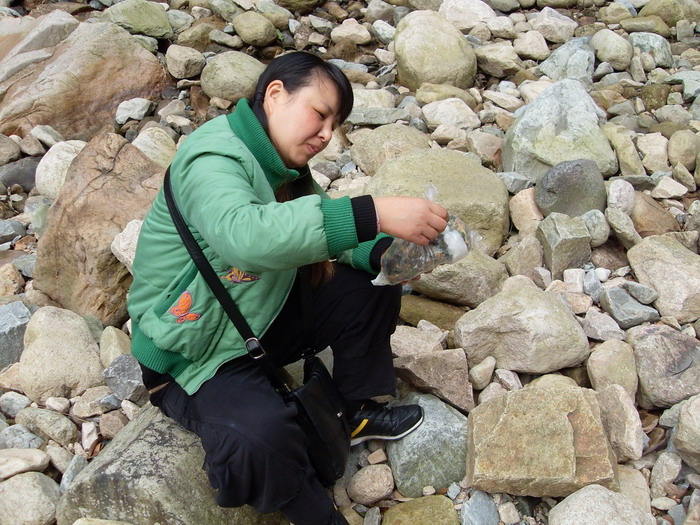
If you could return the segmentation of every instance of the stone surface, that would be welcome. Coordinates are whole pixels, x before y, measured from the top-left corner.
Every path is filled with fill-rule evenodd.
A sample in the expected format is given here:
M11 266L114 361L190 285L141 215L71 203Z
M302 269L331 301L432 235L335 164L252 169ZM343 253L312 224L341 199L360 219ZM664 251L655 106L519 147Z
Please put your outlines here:
M388 124L354 137L351 152L353 161L361 168L364 173L371 176L375 174L382 164L386 161L397 157L412 150L429 148L429 138L415 128L398 124Z
M639 383L638 402L642 408L669 407L700 392L700 367L699 360L700 346L695 338L684 334L664 325L637 326L628 331L627 341L634 349Z
M474 113L464 101L458 98L450 98L429 103L422 108L424 117L429 129L434 130L440 126L445 125L462 129L470 129L478 127L480 123L478 116Z
M653 308L642 304L637 301L622 288L616 287L604 291L600 297L600 303L602 308L611 315L621 328L627 329L645 322L655 322L660 318L659 313Z
M473 487L490 492L505 492L516 495L542 496L546 495L558 497L566 496L586 485L597 482L617 489L614 470L615 460L604 433L598 404L592 391L569 386L558 387L534 386L501 396L477 407L470 413L468 430L467 481ZM518 440L511 440L513 435L521 436Z
M618 465L617 469L620 492L626 496L636 504L642 511L647 513L651 512L649 490L646 479L640 471L626 465Z
M471 0L467 2L456 0L443 0L439 7L439 12L443 15L460 31L468 31L474 28L477 24L482 23L497 16L493 9L487 3L480 0Z
M413 325L417 325L420 320L425 319L444 330L452 330L456 322L464 313L464 309L456 306L433 300L421 296L413 295L402 296L400 318L406 322Z
M64 415L47 409L35 408L27 407L18 412L15 419L18 424L22 424L32 432L45 440L52 440L66 447L77 440L78 436L78 430L71 420Z
M636 460L642 457L644 435L639 414L635 407L633 400L621 385L612 384L599 391L597 397L601 412L601 416L608 438L618 462L624 462L629 459Z
M557 164L548 170L536 186L535 200L538 206L543 213L545 217L554 212L562 213L574 217L579 216L593 209L604 210L606 202L606 191L602 175L594 161L587 159L580 159Z
M205 65L205 57L198 51L192 48L178 45L169 46L165 55L168 70L173 77L177 79L188 78L198 76L202 71Z
M396 481L396 486L400 493L408 497L420 497L424 487L429 485L439 489L447 486L451 483L464 477L466 461L466 436L467 418L432 395L411 393L402 402L406 404L420 404L424 411L424 421L416 430L400 440L387 442L387 456Z
M591 239L584 221L579 218L572 218L564 214L553 212L540 223L536 231L537 238L542 246L545 264L555 278L560 278L566 268L579 268L590 259L591 253L590 243Z
M609 29L604 29L594 34L591 40L591 45L596 52L596 56L600 62L608 62L616 71L623 71L627 69L633 56L633 48L627 39Z
M202 71L201 76L202 88L208 97L218 97L235 103L242 98L252 98L257 80L264 69L264 65L254 58L244 53L236 51L229 51L217 55L208 62Z
M49 457L47 453L43 451L35 449L2 449L0 452L0 482L19 474L32 471L36 472L40 472L49 466Z
M465 350L469 362L478 363L490 355L496 358L498 367L518 372L541 374L580 364L588 353L587 339L582 329L565 304L556 296L539 290L529 279L522 277L510 277L500 293L482 303L475 309L465 314L455 325L455 342ZM506 330L503 321L508 320Z
M13 302L6 305L0 306L0 370L10 365L19 361L22 352L24 348L24 344L23 340L26 327L29 322L31 314L22 302Z
M271 44L277 37L275 28L272 22L267 18L261 14L254 11L248 11L234 17L231 21L237 35L247 44L258 46L265 46ZM368 43L366 42L356 42L359 43Z
M538 66L539 70L553 80L573 79L578 81L588 87L592 85L593 68L595 60L594 50L590 44L590 38L585 37L571 39L552 52L547 59Z
M125 0L108 8L104 14L109 21L117 25L122 27L133 34L140 34L157 38L171 38L173 35L172 27L166 15L165 9L161 6L155 3L144 0Z
M102 369L97 346L84 320L76 314L67 310L48 306L39 309L32 317L25 333L25 348L20 359L20 382L23 390L30 399L39 401L53 396L74 397L88 388L102 383L101 373Z
M54 201L58 196L65 180L70 165L87 143L83 141L65 141L58 143L51 147L41 160L36 169L35 179L37 188L42 195Z
M454 510L453 502L448 498L440 495L432 495L405 502L389 509L382 517L382 524L387 525L400 525L406 523L419 524L428 523L438 525L457 525L460 523Z
M673 438L673 442L677 449L678 453L685 463L695 470L700 470L700 395L695 395L688 400L681 409L678 424L677 431Z
M636 192L636 197L634 207L630 215L634 225L635 230L644 238L654 235L670 232L679 231L680 227L678 223L672 215L658 202L651 197L641 192Z
M499 78L503 78L514 74L523 68L523 64L510 41L507 41L497 43L484 45L476 48L475 52L479 69L492 76Z
M347 489L348 495L352 500L367 506L371 505L376 502L389 496L393 490L394 482L391 470L388 465L370 465L359 470L352 478Z
M587 368L588 376L594 389L600 391L613 384L623 387L630 398L635 400L638 386L638 381L635 358L633 349L626 341L610 340L594 347L587 361Z
M0 514L5 522L20 525L47 525L54 522L56 510L60 495L58 485L53 479L39 472L29 472L20 474L0 483Z
M573 525L584 522L588 525L608 525L612 523L624 523L628 525L655 525L656 521L652 515L644 512L625 496L612 491L597 484L593 484L577 491L552 508L549 515L549 524L554 525Z
M568 41L572 37L577 26L576 22L558 12L550 7L544 7L531 22L533 30L540 32L549 42L559 43Z
M601 111L586 92L584 87L580 82L573 80L561 80L550 87L520 113L513 125L508 128L502 154L504 170L530 174L535 182L539 181L549 168L561 162L585 158L595 161L603 176L613 175L618 169L617 159L604 133L600 128Z
M500 518L495 502L488 493L478 490L473 492L472 496L464 503L460 512L461 523L467 525L498 525Z
M103 376L107 385L120 401L126 399L141 405L148 399L148 393L143 383L141 369L137 360L132 355L120 355L115 358L109 366L103 372Z
M204 457L199 438L183 429L152 406L140 412L139 416L126 426L103 452L78 474L60 501L56 514L59 525L72 525L77 519L98 515L105 519L118 520L127 519L136 523L171 523L175 525L194 523L215 523L234 522L242 525L265 524L283 525L287 521L278 513L259 515L251 507L229 508L218 507L215 502L215 491L211 488L201 467Z
M676 240L666 237L653 236L646 239L628 251L628 257L630 264L639 282L652 288L658 292L659 296L653 304L661 315L674 317L681 323L692 322L700 317L700 257L686 248Z

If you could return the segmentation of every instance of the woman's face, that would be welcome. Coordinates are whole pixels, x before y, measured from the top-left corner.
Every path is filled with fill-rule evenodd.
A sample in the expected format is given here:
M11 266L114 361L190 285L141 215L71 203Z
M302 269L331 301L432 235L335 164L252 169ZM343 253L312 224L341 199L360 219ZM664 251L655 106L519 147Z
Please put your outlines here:
M331 139L333 130L338 124L338 113L340 105L340 97L334 84L323 75L312 73L315 77L310 83L291 94L287 92L281 80L275 80L269 84L265 93L263 105L268 121L269 135L282 160L288 168L297 168L305 165L315 155L324 149Z

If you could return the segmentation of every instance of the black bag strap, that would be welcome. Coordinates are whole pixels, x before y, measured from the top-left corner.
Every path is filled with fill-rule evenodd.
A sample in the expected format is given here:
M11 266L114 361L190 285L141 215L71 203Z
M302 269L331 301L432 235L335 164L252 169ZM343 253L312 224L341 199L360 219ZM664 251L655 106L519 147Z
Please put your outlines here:
M219 301L229 318L245 341L245 347L251 357L262 367L275 389L288 393L292 390L279 372L270 361L259 340L255 335L233 300L228 293L187 226L175 202L170 181L170 169L168 168L163 182L165 199L172 219L183 242L199 271L207 283L215 297Z

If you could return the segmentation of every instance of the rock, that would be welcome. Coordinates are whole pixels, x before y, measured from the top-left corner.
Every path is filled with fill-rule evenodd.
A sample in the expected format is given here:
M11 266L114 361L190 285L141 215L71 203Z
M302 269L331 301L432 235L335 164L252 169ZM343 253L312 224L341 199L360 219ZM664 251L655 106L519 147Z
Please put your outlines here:
M536 203L546 217L554 211L576 217L593 209L604 210L606 201L606 191L602 176L594 161L586 159L577 160L559 163L548 170L536 186Z
M627 18L620 21L620 24L623 29L629 33L638 32L642 32L655 33L667 39L670 35L670 30L667 24L659 16L654 15L643 17L639 16L632 18Z
M254 11L248 11L234 17L231 22L237 34L245 43L256 46L265 46L270 44L275 41L277 37L275 28L272 22L261 14Z
M643 240L635 228L633 220L621 210L614 208L607 208L605 211L605 217L612 231L623 246L628 249L631 248Z
M119 105L116 112L115 121L120 125L125 123L131 119L140 121L151 111L151 103L148 99L140 98L140 97L123 101Z
M210 98L216 96L235 103L242 98L252 98L257 80L264 69L263 64L247 54L236 51L229 51L217 55L208 62L202 71L201 75L202 89Z
M171 10L166 11L166 15L171 26L176 34L180 33L185 30L191 27L195 20L193 16L186 12L174 9L169 9Z
M635 400L638 386L638 381L635 358L633 348L626 342L615 340L609 340L595 346L587 361L587 368L588 376L594 389L599 392L611 385L618 385L624 388L630 398Z
M700 72L696 71L680 71L664 79L664 83L675 84L683 84L683 100L690 101L696 98L700 93Z
M679 130L672 135L668 145L668 157L672 166L676 166L680 162L687 170L691 171L695 169L697 152L700 148L700 139L691 130Z
M550 167L560 162L586 158L594 160L605 177L617 172L617 160L604 133L599 126L600 110L586 92L582 84L574 80L563 80L556 83L539 96L535 101L527 105L517 118L514 124L508 128L502 154L504 170L530 174L534 181L538 182Z
M633 211L636 198L634 187L628 182L622 179L618 179L611 181L607 188L607 203L608 207L618 209L628 215Z
M668 140L660 133L649 133L638 137L637 143L637 147L642 155L642 162L647 171L651 173L658 171L669 171L667 151L668 147Z
M560 278L564 269L580 267L589 260L591 254L590 247L590 236L583 220L579 218L573 218L557 212L551 212L549 216L540 223L537 230L537 238L543 247L544 259L554 278Z
M148 392L143 384L141 370L139 363L132 355L122 355L116 357L107 369L104 370L103 375L106 383L119 400L127 399L141 405L148 397Z
M514 42L514 47L515 51L520 57L524 59L543 60L550 56L550 50L542 34L537 31L527 31L523 33L519 33Z
M412 287L418 292L431 298L449 302L449 303L474 307L499 292L508 275L504 266L490 257L473 249L466 257L456 263L439 266L429 274L423 275L420 280L411 283Z
M672 215L659 203L649 196L640 192L636 192L636 197L634 207L630 215L635 229L643 238L664 233L677 231L681 228L678 223Z
M416 11L405 16L398 25L394 42L399 80L401 84L413 90L417 89L424 83L448 83L462 89L470 87L474 84L477 66L476 55L459 30L442 15L431 11ZM437 40L431 37L436 34L440 34L441 38ZM436 56L440 57L438 63L432 58Z
M61 493L64 493L68 488L78 473L87 466L88 460L81 456L78 455L74 456L63 474L59 488Z
M670 26L676 25L679 21L684 19L689 20L697 20L700 16L700 7L691 0L652 0L646 3L638 15L642 16L658 15Z
M393 362L397 377L421 391L433 394L463 412L469 412L475 405L472 388L468 381L469 373L465 352L460 348L420 353L416 353L396 358ZM352 498L357 501L363 501Z
M523 65L515 50L509 41L499 42L501 43L487 44L475 49L478 66L482 71L489 75L499 78L503 78L514 74L523 69Z
M497 260L505 265L508 272L511 276L523 275L534 281L535 277L535 269L543 266L543 250L539 241L532 235L526 235L518 244Z
M22 153L18 144L17 145L14 141L3 135L0 135L0 166L10 163L19 159Z
M612 384L598 391L598 401L601 411L601 417L610 443L619 463L629 459L636 460L642 457L644 435L639 414L636 409L633 400L621 385Z
M488 3L478 0L461 1L457 0L443 0L439 7L439 12L447 18L451 24L455 26L459 31L467 32L480 23L484 23L490 19L496 18L497 15Z
M416 92L416 98L419 104L424 105L433 102L450 98L458 98L462 100L473 110L477 105L476 101L472 95L467 91L447 84L441 84L423 83Z
M215 491L211 488L201 467L204 457L199 438L167 418L157 408L151 407L140 412L139 416L120 432L105 450L77 475L61 499L56 515L59 525L72 524L81 517L98 515L112 519L127 515L131 521L149 523L200 523L204 514L210 522L247 525L260 524L281 524L283 519L279 513L260 515L248 506L237 508L219 508L215 502ZM184 499L181 494L191 494Z
M474 366L471 367L469 371L469 378L472 385L476 390L481 390L489 384L493 375L496 364L496 359L492 356L487 356L486 358Z
M658 457L654 465L651 473L650 484L651 489L650 494L652 500L658 498L666 496L667 492L666 485L674 482L680 473L682 466L681 458L677 454L670 452L662 452Z
M104 15L106 19L115 24L122 27L133 34L139 34L149 36L156 38L171 38L174 36L173 31L165 11L162 6L155 3L144 0L124 0L105 10Z
M334 42L338 42L344 39L348 39L358 45L362 45L370 43L372 39L370 32L365 27L361 25L353 18L348 18L342 22L339 26L335 27L331 32L331 38Z
M616 153L618 159L621 176L645 175L646 171L632 140L632 133L624 127L608 121L602 128Z
M111 251L119 261L123 263L129 272L132 273L132 266L135 255L136 246L142 223L140 220L133 220L128 223L122 232L116 235L111 245Z
M599 61L604 62L608 62L616 71L623 71L627 69L633 56L633 47L626 39L609 29L604 29L594 34L591 40L591 45L595 51Z
M669 42L661 36L653 33L643 32L635 32L628 35L628 40L631 45L643 53L648 53L653 56L657 66L664 67L671 67L672 63L672 54Z
M536 188L529 188L520 191L509 200L509 207L512 223L521 233L532 233L537 230L540 223L544 217L542 213L539 209L535 201Z
M599 209L593 209L581 215L580 217L584 222L591 240L590 241L591 248L596 248L605 244L609 238L610 232L610 227L604 214Z
M403 399L402 404L420 404L424 411L424 421L416 430L400 440L387 442L387 455L399 492L408 497L420 497L424 487L429 485L439 489L447 486L455 480L464 478L466 459L466 436L467 418L432 395L412 393Z
M388 465L370 465L359 470L352 478L347 489L348 495L352 500L367 506L371 505L382 499L386 498L391 495L394 486L394 482L391 470Z
M656 186L651 193L651 197L658 199L668 199L679 198L686 194L688 190L685 186L679 183L669 176L665 176L660 178Z
M42 401L51 396L74 397L87 388L97 385L102 382L98 348L84 320L76 314L67 310L48 306L39 309L32 317L25 332L25 347L20 359L20 381L23 391L31 400Z
M620 492L636 504L642 511L647 513L651 512L650 504L649 489L647 485L647 480L641 472L633 468L626 465L618 465L617 469L620 488Z
M497 525L500 521L500 517L494 501L489 494L483 491L476 490L469 499L464 503L460 512L461 523L468 525Z
M532 28L542 34L549 41L555 43L561 43L569 41L573 37L575 29L578 25L576 22L565 16L560 14L550 7L544 7L531 22Z
M31 314L22 302L17 301L0 307L0 370L4 369L8 366L19 361L22 352L24 348L23 340L26 327L29 322Z
M202 71L206 63L205 58L200 52L192 48L178 45L169 46L165 55L168 70L173 77L177 79L190 78L198 76Z
M35 449L2 449L0 452L0 481L4 481L13 476L26 472L40 472L47 468L49 464L49 457L47 453L43 451Z
M458 525L459 521L454 511L453 503L448 497L440 495L430 495L402 503L387 510L382 519L382 525L400 525L406 523L417 524L452 525Z
M17 392L10 391L0 396L0 412L13 419L14 419L18 412L31 404L31 400L25 396Z
M659 298L654 302L654 306L662 316L673 316L681 323L692 322L700 317L700 267L700 258L677 241L667 237L653 236L646 239L628 251L628 258L631 266L640 283L650 287L658 292Z
M72 164L60 195L49 211L48 227L42 236L34 276L34 286L73 311L98 317L106 325L118 324L124 321L127 314L125 296L130 282L126 268L112 255L110 246L115 236L134 218L143 219L162 181L162 168L148 159L122 137L112 134L105 134L97 137L87 145ZM68 253L63 248L67 245L77 247ZM97 189L94 183L98 178L102 181ZM72 228L72 224L81 224L81 229ZM61 280L54 278L60 273Z
M673 443L676 447L680 456L684 462L696 471L700 470L700 395L695 395L688 400L681 409L677 430L673 438Z
M541 64L538 67L541 72L554 80L572 79L577 80L588 87L592 85L593 68L595 60L594 49L590 46L590 37L582 37L569 40L558 48Z
M0 167L0 183L4 184L6 187L10 187L14 184L20 184L25 191L30 191L35 185L35 175L36 169L42 157L26 157L19 160Z
M611 315L616 322L624 329L630 328L645 322L653 322L659 320L659 313L653 308L643 305L630 296L623 288L615 287L604 291L600 297L600 303L602 308Z
M18 270L11 264L6 264L1 266L0 267L0 296L10 296L18 294L23 290L25 282Z
M467 481L471 487L490 492L505 492L516 495L563 497L588 484L601 483L616 489L614 456L608 445L600 418L600 411L594 392L573 386L533 386L519 391L511 392L478 406L470 413L468 425L467 466ZM513 435L521 436L516 442L511 439Z
M355 108L349 116L346 122L359 126L363 125L374 126L381 126L395 123L400 120L410 120L410 114L405 109L377 108Z
M384 163L376 173L367 187L366 192L376 197L386 195L405 195L417 197L424 197L429 182L437 187L436 201L462 220L468 228L476 230L483 239L476 244L476 249L489 255L494 253L500 247L507 232L509 223L507 207L508 197L507 190L497 175L475 162L468 156L460 152L445 150L417 150L400 156ZM426 174L430 174L430 178L426 179Z
M444 330L452 330L456 322L464 313L464 309L459 307L432 300L421 296L413 295L403 295L401 302L401 307L400 318L406 322L413 325L417 325L420 320L425 319Z
M85 141L73 140L69 141L60 142L51 147L38 164L35 176L37 190L43 195L52 200L56 200L64 183L70 165L86 145Z
M169 166L176 151L176 145L174 141L163 128L156 126L144 128L132 142L132 145L139 149L144 155L157 164L164 168Z
M397 157L412 150L429 149L429 138L415 128L398 124L389 124L355 136L351 150L352 159L362 170L366 174L372 176L384 162Z
M697 365L700 348L696 339L664 325L637 326L628 331L627 341L634 349L639 380L639 391L637 399L641 408L669 407L700 392L700 365Z
M594 484L580 489L552 508L549 514L549 524L554 525L571 525L584 522L588 525L607 525L611 523L624 523L628 525L655 525L656 521L651 514L644 512L625 496L612 491L597 484Z
M588 353L587 338L573 315L559 298L540 290L525 277L513 277L507 280L501 292L480 304L477 308L464 314L455 326L455 342L465 350L469 362L478 363L490 355L496 358L498 368L504 368L512 371L541 374L580 364ZM508 319L508 329L504 331L503 321Z
M58 484L51 478L38 472L28 472L14 476L8 480L0 483L0 513L7 522L19 525L47 525L53 523L56 515L56 509L60 496Z
M108 326L104 330L100 338L99 344L100 350L100 359L104 368L109 367L116 358L121 355L129 355L131 342L129 336L122 331L114 327Z
M42 448L45 444L45 440L29 431L24 425L16 424L8 427L1 431L0 432L0 449L16 448L27 449L37 449Z
M36 435L48 441L50 439L66 447L77 440L78 432L74 424L65 416L59 413L45 409L27 407L18 412L15 419L17 423L23 425Z
M479 127L481 123L477 116L462 99L454 98L450 98L426 104L422 109L429 129L434 130L440 125L444 124L464 129L469 129Z

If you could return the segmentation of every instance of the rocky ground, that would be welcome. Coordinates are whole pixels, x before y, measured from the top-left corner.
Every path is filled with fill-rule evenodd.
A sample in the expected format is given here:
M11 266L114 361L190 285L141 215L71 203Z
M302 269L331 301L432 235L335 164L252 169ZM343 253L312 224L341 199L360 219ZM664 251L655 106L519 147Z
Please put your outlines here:
M354 83L356 109L312 167L314 177L334 195L424 194L429 183L437 187L437 200L482 236L468 258L424 276L402 300L402 324L392 339L403 401L423 404L427 419L416 432L396 443L355 446L344 478L331 491L350 523L498 525L700 524L700 204L700 4L695 0L383 0L319 3L315 0L210 0L53 2L0 0L0 525L287 523L280 515L217 508L201 467L203 456L198 441L148 405L138 366L129 352L129 326L125 303L138 229L177 147L201 123L229 111L241 97L250 96L257 76L272 57L286 49L310 50L339 65Z

